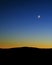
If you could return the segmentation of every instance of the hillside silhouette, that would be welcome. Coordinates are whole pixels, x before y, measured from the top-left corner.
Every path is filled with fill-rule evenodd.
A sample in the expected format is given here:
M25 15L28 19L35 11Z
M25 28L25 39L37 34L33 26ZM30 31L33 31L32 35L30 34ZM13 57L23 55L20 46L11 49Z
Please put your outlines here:
M6 63L7 62L7 63L17 63L17 64L19 63L19 64L21 63L21 60L23 64L25 62L25 63L35 63L37 62L40 61L41 63L42 59L44 59L43 62L45 61L46 62L46 60L49 60L52 59L52 49L40 49L40 48L32 48L32 47L21 47L21 48L0 49L0 62L2 61L2 62L5 62ZM20 63L19 62L20 62Z

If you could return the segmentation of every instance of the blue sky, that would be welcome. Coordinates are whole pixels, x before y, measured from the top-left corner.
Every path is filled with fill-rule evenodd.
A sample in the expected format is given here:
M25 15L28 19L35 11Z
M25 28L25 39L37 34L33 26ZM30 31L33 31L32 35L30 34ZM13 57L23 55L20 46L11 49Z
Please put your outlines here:
M49 42L51 41L52 43L52 1L50 0L6 0L4 1L0 0L0 40L1 38L3 42L5 40L6 42L8 38L9 42L10 40L17 41L17 42L22 40L26 41L24 40L29 41L32 42L30 41L36 42L34 41L46 42L44 41ZM38 17L36 16L40 15L40 19L38 19Z

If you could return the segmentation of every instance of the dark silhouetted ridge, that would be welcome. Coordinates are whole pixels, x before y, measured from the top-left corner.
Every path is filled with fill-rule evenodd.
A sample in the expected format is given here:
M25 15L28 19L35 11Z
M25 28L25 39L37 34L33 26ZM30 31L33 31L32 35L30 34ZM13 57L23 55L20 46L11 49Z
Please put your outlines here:
M21 48L16 48L4 49L0 49L0 61L1 59L0 63L2 61L6 62L10 62L14 63L15 62L16 63L17 61L17 65L19 63L20 65L19 61L22 62L20 61L24 62L28 62L31 63L32 62L41 61L43 58L44 60L44 61L48 59L48 60L51 59L52 59L52 49L42 49L38 48L26 47L19 47ZM30 62L29 62L29 61L30 61Z

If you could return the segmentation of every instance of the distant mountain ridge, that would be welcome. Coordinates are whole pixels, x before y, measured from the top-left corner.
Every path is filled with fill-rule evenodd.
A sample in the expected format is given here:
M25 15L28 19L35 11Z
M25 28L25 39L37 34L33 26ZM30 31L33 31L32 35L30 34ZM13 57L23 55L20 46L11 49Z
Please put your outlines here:
M52 48L48 49L35 48L29 47L19 47L21 48L16 48L4 49L0 49L0 55L3 54L1 55L8 54L13 54L11 55L15 54L19 55L18 54L20 55L21 54L33 55L36 54L40 55L38 54L45 55L47 54L48 56L51 52L52 55Z
M20 61L24 62L25 60L26 64L28 61L29 63L34 62L36 62L37 60L37 62L42 60L43 58L44 60L44 61L48 59L48 60L52 59L52 49L42 49L38 48L26 47L19 47L21 48L16 48L4 49L0 49L0 61L1 59L0 63L2 61L6 62L10 62L15 63L13 62L17 63L18 64L19 63L20 65L19 61L22 62ZM27 59L27 60L26 61L26 59ZM18 62L16 62L16 61L17 61ZM30 61L30 62L29 62L29 61Z

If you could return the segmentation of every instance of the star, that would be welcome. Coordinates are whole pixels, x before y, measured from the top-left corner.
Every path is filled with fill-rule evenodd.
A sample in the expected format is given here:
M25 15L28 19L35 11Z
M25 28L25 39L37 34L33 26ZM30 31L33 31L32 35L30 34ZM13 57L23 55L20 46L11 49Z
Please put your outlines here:
M40 15L38 15L38 20L40 17Z

